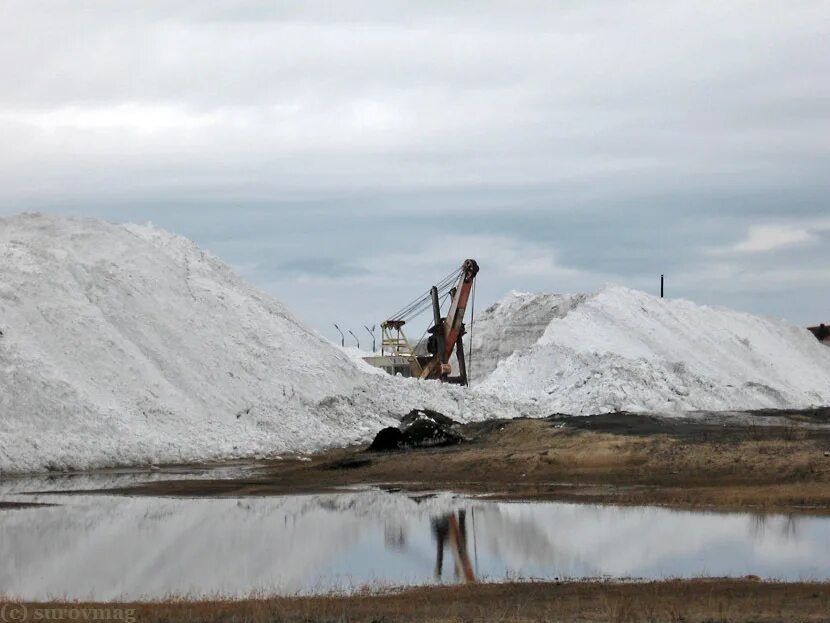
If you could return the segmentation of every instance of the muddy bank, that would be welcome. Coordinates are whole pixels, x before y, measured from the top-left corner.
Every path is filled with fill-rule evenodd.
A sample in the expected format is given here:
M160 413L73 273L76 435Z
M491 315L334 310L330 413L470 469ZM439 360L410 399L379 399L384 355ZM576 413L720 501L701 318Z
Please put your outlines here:
M338 487L371 484L417 490L446 489L510 499L541 499L626 504L659 504L673 507L830 514L830 408L804 411L697 414L684 419L635 414L610 414L581 417L554 416L544 419L495 420L458 426L463 442L449 447L368 453L365 446L334 450L313 456L310 461L286 460L263 462L244 478L160 481L108 491L116 493L185 496L259 496L334 490Z

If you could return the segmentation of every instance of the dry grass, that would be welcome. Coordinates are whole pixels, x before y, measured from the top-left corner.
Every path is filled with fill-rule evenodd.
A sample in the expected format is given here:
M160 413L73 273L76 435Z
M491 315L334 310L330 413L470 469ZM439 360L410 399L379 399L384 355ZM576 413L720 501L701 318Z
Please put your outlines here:
M433 621L459 622L464 621L570 621L623 623L636 621L715 622L830 621L830 584L791 584L765 583L748 580L699 580L620 584L608 583L539 583L493 584L420 588L386 594L209 601L167 601L162 603L106 604L109 608L135 608L135 621L150 623L233 621L237 622L302 621L354 622ZM102 606L98 604L70 604L77 608Z

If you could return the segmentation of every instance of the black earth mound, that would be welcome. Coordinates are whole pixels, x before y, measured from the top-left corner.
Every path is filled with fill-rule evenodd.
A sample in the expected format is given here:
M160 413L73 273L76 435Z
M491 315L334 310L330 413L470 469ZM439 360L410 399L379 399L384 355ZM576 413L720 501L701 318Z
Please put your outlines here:
M439 447L455 445L463 441L463 437L452 429L458 424L450 418L440 413L426 410L414 410L402 418L400 426L384 428L378 433L367 451L371 452L403 450L408 449Z
M418 410L414 409L402 418L399 427L402 431L419 420L428 419L443 427L450 428L458 424L458 423L441 413L430 409L424 409Z
M405 447L404 440L404 435L402 431L395 427L387 427L379 431L372 443L369 447L367 451L389 451L401 449Z

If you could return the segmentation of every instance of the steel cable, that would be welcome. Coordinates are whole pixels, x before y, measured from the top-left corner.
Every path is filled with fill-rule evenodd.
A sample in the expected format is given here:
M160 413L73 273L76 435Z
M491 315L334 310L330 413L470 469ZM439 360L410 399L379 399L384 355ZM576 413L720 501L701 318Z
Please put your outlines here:
M418 316L425 311L431 306L431 290L415 299L389 318L391 320L410 320ZM440 297L448 291L458 278L463 268L459 268L454 270L438 282L436 286Z

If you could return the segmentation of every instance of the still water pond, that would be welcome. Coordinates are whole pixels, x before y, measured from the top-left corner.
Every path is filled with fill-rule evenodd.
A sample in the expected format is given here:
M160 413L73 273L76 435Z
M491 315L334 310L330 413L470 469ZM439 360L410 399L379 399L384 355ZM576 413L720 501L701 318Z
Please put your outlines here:
M27 599L61 598L78 599L149 598L174 594L191 596L305 593L365 586L508 579L605 577L618 578L648 578L757 575L766 578L797 580L830 579L830 519L820 518L684 512L653 508L628 508L560 503L507 503L486 501L443 493L421 496L370 490L320 495L235 499L187 499L59 495L37 496L33 499L61 505L0 511L0 594ZM32 496L6 496L2 499L33 500Z

